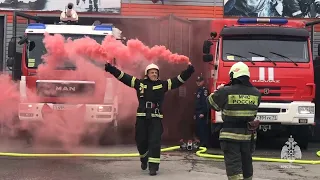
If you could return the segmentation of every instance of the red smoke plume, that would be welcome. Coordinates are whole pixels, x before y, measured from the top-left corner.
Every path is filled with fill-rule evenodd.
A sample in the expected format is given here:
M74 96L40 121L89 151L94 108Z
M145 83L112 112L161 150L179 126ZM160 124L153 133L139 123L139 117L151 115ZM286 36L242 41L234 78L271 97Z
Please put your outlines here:
M113 96L118 96L119 110L118 121L123 121L129 118L134 119L137 105L136 95L134 90L125 86L104 70L104 63L109 62L116 58L118 67L124 71L141 79L141 73L147 64L160 60L165 60L171 63L185 63L189 62L189 58L185 56L171 53L166 47L162 46L147 47L140 41L136 39L127 41L127 45L122 44L122 42L109 36L105 38L101 45L94 40L87 37L73 41L58 34L54 35L45 34L44 42L47 53L43 57L45 64L39 65L37 74L38 79L47 80L74 80L95 81L96 88L93 97L84 96L80 97L71 97L67 99L67 104L94 103L101 103L107 88ZM43 116L44 120L41 125L30 125L26 128L30 128L36 141L46 141L50 139L57 140L67 146L77 145L80 141L82 135L92 133L95 142L101 133L101 126L88 127L84 120L84 115L85 109L79 110L71 110L67 112L60 112L49 110ZM20 100L20 96L15 84L10 81L7 76L0 76L0 88L1 92L0 99L0 118L6 122L11 122L18 113L18 105ZM73 71L59 71L55 70L56 66L64 62L66 59L76 63L77 69ZM31 89L27 91L28 100L42 102L41 97L38 97L34 90ZM112 78L113 89L110 90L106 85L106 78ZM89 59L102 63L100 67L89 61ZM114 139L114 134L110 134L107 138Z

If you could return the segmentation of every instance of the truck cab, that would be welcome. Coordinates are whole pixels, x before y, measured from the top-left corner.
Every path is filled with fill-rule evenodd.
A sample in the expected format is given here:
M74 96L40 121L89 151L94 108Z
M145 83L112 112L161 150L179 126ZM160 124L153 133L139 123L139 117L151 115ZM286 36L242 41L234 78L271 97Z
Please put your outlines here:
M50 118L50 114L55 113L67 114L74 113L77 118L89 125L84 127L96 128L103 127L102 133L100 139L101 144L105 143L106 133L111 128L116 131L117 125L118 100L116 92L118 81L106 72L104 77L93 78L89 77L83 77L79 78L76 74L77 66L75 62L66 59L57 64L54 70L50 72L50 76L39 76L38 71L40 66L46 63L43 57L46 53L46 48L44 42L44 34L47 33L51 35L60 34L66 39L74 40L85 37L88 37L101 44L105 37L109 35L121 40L121 31L112 25L108 24L78 25L73 23L62 22L58 24L29 23L23 35L18 43L24 47L21 53L16 52L16 44L14 40L9 41L9 58L7 63L15 72L20 71L21 76L17 78L17 75L13 75L20 84L20 94L21 100L19 107L18 119L21 124L31 125L43 123ZM105 63L100 63L94 60L88 60L98 68L104 71ZM32 136L32 129L27 129L28 135ZM20 69L14 69L14 64L16 68L19 63ZM115 66L116 62L114 59L113 63Z
M215 90L218 85L222 84L226 84L230 81L228 73L232 65L236 62L242 61L248 65L250 70L250 80L253 85L261 91L262 99L256 120L260 120L258 135L270 137L288 137L292 135L300 147L307 148L309 138L312 134L315 123L315 88L313 66L313 58L309 32L305 25L302 21L282 19L241 18L237 19L224 19L212 21L211 28L213 32L211 34L211 39L205 40L203 48L203 62L211 62L212 66L208 67L211 77L208 77L211 87L211 91ZM216 141L222 124L221 113L211 110L212 134Z

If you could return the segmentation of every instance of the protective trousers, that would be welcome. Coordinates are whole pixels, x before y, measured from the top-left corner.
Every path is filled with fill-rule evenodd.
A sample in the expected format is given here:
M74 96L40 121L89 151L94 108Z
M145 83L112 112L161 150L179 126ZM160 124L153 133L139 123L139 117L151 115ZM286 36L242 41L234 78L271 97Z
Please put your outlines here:
M229 180L252 180L253 173L252 156L251 146L251 142L244 142L224 141L220 141L221 149L222 149L224 153L224 159L226 168L226 172Z
M201 145L208 145L208 131L207 118L206 114L204 117L200 118L199 115L201 114L197 114L195 115L196 117L196 136L199 138Z
M135 138L138 150L140 155L140 159L142 163L146 163L149 162L149 169L153 169L158 170L159 168L160 160L161 142L161 138L163 131L163 127L162 122L160 118L152 118L148 119L144 117L137 117L135 128L136 133L135 134Z

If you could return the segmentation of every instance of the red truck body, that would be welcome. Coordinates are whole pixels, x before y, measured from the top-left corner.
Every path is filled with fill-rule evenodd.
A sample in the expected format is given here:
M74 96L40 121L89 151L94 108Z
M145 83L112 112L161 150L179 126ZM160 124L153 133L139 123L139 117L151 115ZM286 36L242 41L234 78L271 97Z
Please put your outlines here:
M262 94L262 100L257 117L261 122L260 129L265 134L269 134L276 135L275 131L280 132L284 131L290 134L294 134L297 139L306 138L314 124L315 105L313 101L315 97L314 71L312 59L313 59L310 38L304 22L296 20L277 19L273 24L271 19L248 18L230 19L222 19L212 20L211 29L215 38L208 40L213 43L210 49L210 53L204 53L212 55L212 64L206 68L210 75L208 78L209 86L212 93L218 85L229 83L229 71L231 67L235 62L242 61L248 65L250 69L250 80L254 86L258 88ZM221 113L211 110L211 119L213 134L219 132L222 124ZM300 141L302 147L308 144ZM208 58L203 57L205 62L209 62Z

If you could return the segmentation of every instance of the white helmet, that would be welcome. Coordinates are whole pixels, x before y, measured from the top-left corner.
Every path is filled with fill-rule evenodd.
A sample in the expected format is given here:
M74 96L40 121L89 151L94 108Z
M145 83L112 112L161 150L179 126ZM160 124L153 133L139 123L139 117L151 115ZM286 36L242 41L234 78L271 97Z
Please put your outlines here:
M145 75L147 75L148 70L155 69L159 71L159 67L156 65L154 64L150 64L146 67L145 71Z
M250 77L249 67L244 63L242 62L239 62L235 63L230 69L229 73L230 77L232 72L233 73L232 76L232 78L237 78L241 76L246 76Z

